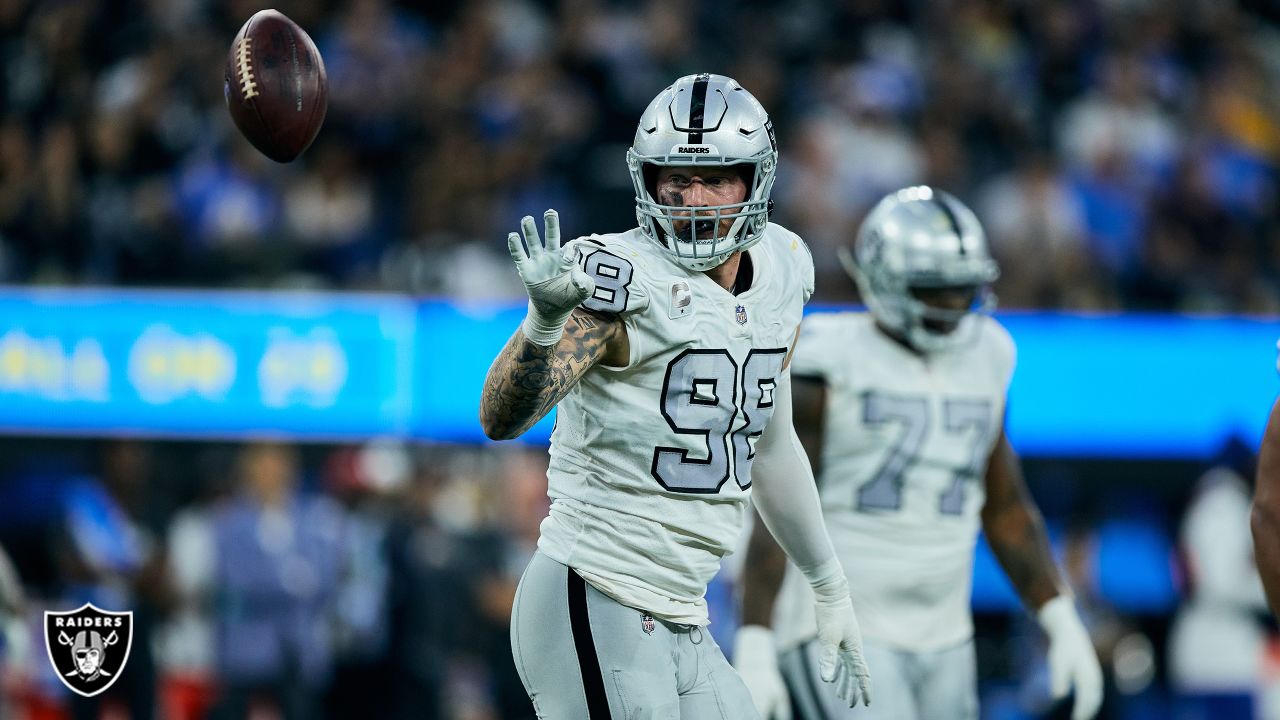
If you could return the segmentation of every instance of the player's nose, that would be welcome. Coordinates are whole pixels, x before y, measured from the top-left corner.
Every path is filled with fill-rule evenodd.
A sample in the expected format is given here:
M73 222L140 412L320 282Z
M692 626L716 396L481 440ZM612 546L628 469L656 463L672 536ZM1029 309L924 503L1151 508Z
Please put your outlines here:
M708 196L708 192L705 185L701 179L695 177L685 191L684 196L684 200L687 207L705 207L709 205Z

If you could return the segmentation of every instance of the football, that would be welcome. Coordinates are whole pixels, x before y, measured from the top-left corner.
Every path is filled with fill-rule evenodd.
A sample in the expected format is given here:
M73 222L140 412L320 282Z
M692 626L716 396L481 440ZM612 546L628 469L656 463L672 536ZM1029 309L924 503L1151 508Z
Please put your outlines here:
M235 125L251 144L269 158L282 163L296 159L315 139L326 115L328 95L327 79L323 61L312 39L295 22L273 8L256 12L242 27L231 45L225 69L224 92L229 111Z

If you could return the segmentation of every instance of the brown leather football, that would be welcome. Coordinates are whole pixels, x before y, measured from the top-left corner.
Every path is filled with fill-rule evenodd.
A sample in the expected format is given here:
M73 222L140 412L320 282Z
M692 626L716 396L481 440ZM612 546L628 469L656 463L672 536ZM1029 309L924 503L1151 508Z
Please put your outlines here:
M241 132L259 151L277 162L290 162L299 156L314 140L326 115L328 94L327 79L323 61L313 41L296 23L274 9L258 11L243 25L231 46L226 65L224 92L230 115Z

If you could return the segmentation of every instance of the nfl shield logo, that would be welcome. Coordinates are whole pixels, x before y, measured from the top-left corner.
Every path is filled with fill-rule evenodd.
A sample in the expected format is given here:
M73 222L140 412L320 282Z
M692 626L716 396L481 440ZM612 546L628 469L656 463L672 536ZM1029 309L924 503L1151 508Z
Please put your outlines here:
M745 325L748 321L746 307L740 304L735 307L735 318L738 324Z
M655 629L655 622L652 616L646 613L642 613L642 630L648 635L652 635Z
M134 613L105 611L87 603L77 610L66 612L45 611L44 616L45 645L50 661L62 682L74 692L85 697L92 697L105 691L117 680L127 661L131 646Z

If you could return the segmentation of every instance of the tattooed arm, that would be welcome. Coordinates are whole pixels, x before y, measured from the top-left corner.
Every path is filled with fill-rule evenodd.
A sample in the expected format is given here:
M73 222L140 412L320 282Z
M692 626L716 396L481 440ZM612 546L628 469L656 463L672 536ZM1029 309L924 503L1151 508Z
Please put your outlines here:
M490 367L482 392L480 420L486 434L490 439L501 440L517 438L548 413L570 390L588 369L601 361L614 366L626 366L629 355L629 347L624 323L621 318L577 308L566 322L563 335L555 346L540 346L528 340L522 330L517 330Z
M1025 485L1017 456L1002 431L989 459L985 478L986 501L981 514L983 529L992 551L1027 607L1034 612L1055 596L1066 593L1066 588L1052 557L1042 518Z

